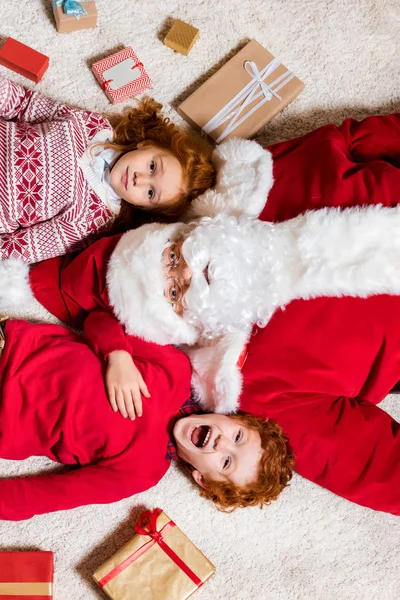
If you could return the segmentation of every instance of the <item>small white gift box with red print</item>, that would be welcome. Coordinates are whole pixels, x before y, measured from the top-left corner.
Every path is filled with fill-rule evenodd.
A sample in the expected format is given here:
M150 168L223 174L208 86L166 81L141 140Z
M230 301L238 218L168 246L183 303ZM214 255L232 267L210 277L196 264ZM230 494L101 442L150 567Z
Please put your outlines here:
M95 76L111 103L115 104L138 94L151 87L151 80L144 67L131 47L127 47L117 53L97 62L92 65L92 70Z

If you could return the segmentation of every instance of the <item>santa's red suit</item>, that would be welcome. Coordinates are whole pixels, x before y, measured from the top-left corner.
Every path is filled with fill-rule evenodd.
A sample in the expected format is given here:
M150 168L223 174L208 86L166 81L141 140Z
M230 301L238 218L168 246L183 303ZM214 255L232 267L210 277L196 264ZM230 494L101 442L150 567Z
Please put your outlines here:
M295 453L297 473L349 500L374 509L400 515L400 425L377 405L400 379L400 297L382 295L365 299L351 298L323 298L293 301L284 311L278 310L264 329L256 329L249 345L247 358L242 369L243 387L239 402L241 410L276 420L288 436Z
M294 301L283 311L278 310L265 329L256 329L249 345L247 359L242 369L243 388L239 406L242 410L276 419L288 436L296 457L296 469L300 474L339 495L364 506L400 515L400 425L386 413L376 406L400 379L400 297L383 295L366 299L350 298L322 298ZM399 203L400 175L400 114L383 117L371 117L360 122L348 118L340 128L329 125L300 138L272 146L275 182L260 218L267 220L282 220L294 217L305 209L332 206L347 207L368 204L382 204L389 206Z
M190 365L186 355L171 346L162 347L127 335L125 343L148 387L152 399L144 407L143 416L133 421L121 418L120 413L114 413L109 403L104 386L104 365L80 336L58 325L34 325L18 319L6 323L6 343L0 361L0 458L21 460L31 456L46 456L56 462L75 467L62 473L51 473L27 477L0 479L0 519L13 520L27 519L34 515L77 507L82 505L110 503L143 491L155 485L167 471L170 462L166 457L171 422L190 394ZM103 334L107 331L108 312L103 311Z
M277 419L288 435L296 455L298 472L347 499L372 508L400 514L400 454L398 424L376 406L400 378L400 327L397 316L400 303L398 297L380 296L365 300L353 298L294 301L283 311L277 311L270 323L251 338L246 361L242 370L243 388L239 401L241 409ZM275 184L261 215L262 219L280 220L294 217L305 209L332 206L346 207L379 203L389 206L397 204L400 185L400 117L371 117L361 122L347 120L341 127L327 126L298 139L273 146ZM96 288L104 291L106 267L96 257L115 243L111 240L92 246L93 258L85 261L89 268L82 277L78 268L69 283L72 287L86 290L79 297L89 297ZM48 272L44 263L32 269L31 280L36 297L47 307L53 300L39 291ZM211 205L216 213L220 208L219 197L211 194L194 202L198 214L208 214ZM101 291L94 303L103 305L104 297ZM97 326L90 331L92 336L99 335ZM250 207L249 213L257 214L257 209ZM236 397L231 408L238 407ZM220 178L218 185L223 186L225 181Z
M273 171L275 183L268 195L268 200L260 216L262 220L279 221L290 219L307 210L334 206L347 207L368 204L381 204L387 206L393 206L399 202L400 162L400 114L383 116L372 116L359 122L353 119L348 119L339 127L327 125L296 139L278 143L270 147L274 163Z

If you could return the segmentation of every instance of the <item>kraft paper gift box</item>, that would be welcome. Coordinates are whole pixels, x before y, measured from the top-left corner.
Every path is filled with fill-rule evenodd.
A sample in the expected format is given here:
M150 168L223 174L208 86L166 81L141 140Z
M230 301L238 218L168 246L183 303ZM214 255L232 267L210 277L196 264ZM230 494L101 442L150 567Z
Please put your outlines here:
M293 100L304 89L304 84L267 50L253 39L199 88L178 106L178 112L190 124L202 129L218 143L226 138L233 137L249 138L253 135Z
M175 51L187 56L195 43L199 35L199 30L196 28L178 19L176 19L171 28L165 37L163 43L168 47Z
M153 511L147 511L142 514L135 528L137 535L118 552L101 566L93 575L94 579L112 600L185 600L195 592L215 571L215 567L162 510L157 508Z
M52 5L57 31L60 33L67 33L79 30L94 28L97 26L97 8L95 0L52 0Z
M37 551L35 552L0 552L0 599L27 600L31 599L40 600L52 600L52 593L54 566L53 553L45 551Z
M96 78L110 101L114 104L120 102L141 92L151 87L151 80L144 67L131 47L128 47L108 57L97 62L92 65L92 70Z

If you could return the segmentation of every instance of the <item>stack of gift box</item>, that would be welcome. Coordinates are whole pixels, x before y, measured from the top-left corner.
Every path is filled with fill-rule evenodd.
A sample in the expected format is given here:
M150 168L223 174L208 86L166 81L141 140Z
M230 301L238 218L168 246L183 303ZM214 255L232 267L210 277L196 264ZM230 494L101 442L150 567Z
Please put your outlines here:
M215 572L215 567L160 508L143 512L135 528L136 535L114 555L98 568L93 577L102 590L113 600L131 600L135 598L142 600L185 600L204 584ZM53 596L53 553L46 551L36 552L0 552L0 599L24 600L30 598L40 600L51 600Z
M218 143L228 137L250 137L290 103L304 89L304 84L267 50L253 39L178 107L178 113L192 125L201 129ZM93 73L111 103L117 103L151 88L151 80L143 64L130 46L91 65ZM9 37L0 50L0 63L36 82L40 81L49 65L50 58ZM64 33L97 27L97 8L95 0L51 0L57 32ZM187 56L198 38L200 30L176 18L164 39L164 45L175 51Z

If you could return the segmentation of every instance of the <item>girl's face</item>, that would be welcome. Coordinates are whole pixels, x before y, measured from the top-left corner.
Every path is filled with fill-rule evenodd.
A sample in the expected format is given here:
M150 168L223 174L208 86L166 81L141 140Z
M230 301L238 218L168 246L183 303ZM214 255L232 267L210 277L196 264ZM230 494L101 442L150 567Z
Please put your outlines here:
M117 161L112 168L110 182L115 192L127 202L138 207L159 209L166 208L179 193L184 192L184 186L182 169L178 160L166 150L140 142L136 150L125 153Z

